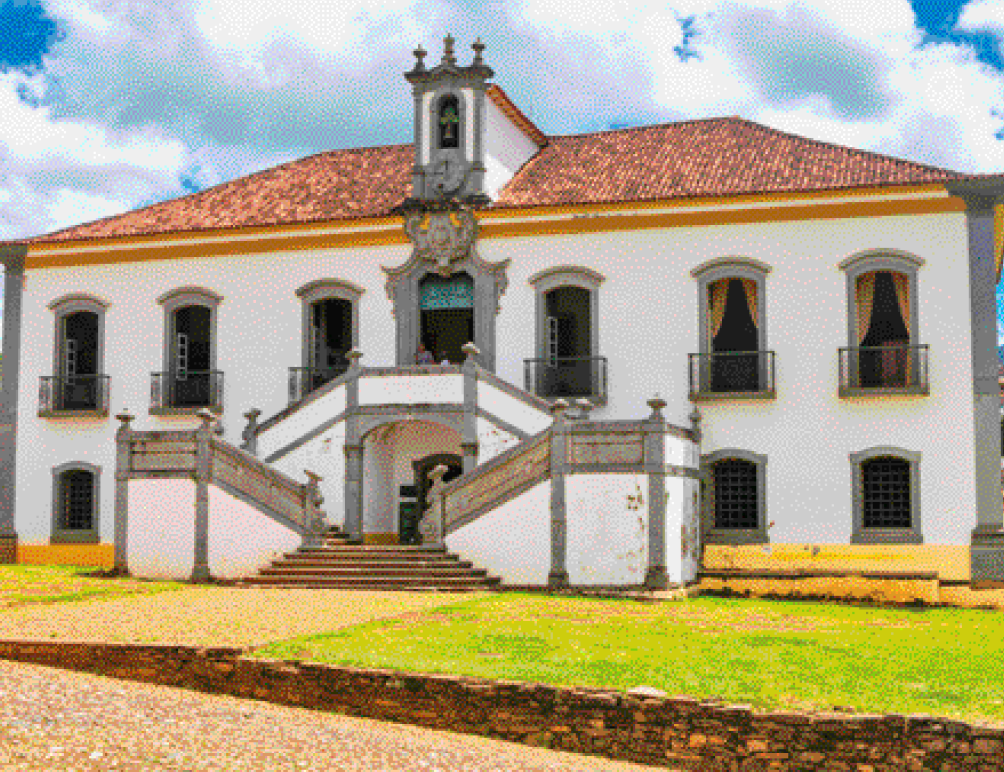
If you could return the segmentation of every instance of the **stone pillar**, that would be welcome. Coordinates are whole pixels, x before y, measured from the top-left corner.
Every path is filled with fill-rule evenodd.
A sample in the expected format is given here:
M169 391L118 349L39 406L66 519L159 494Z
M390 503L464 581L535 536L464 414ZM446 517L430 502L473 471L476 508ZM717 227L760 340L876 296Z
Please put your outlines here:
M466 475L477 466L479 448L478 443L477 420L477 365L476 358L480 352L474 343L470 342L461 347L466 357L462 368L464 381L463 402L463 423L461 443L463 471Z
M262 411L256 408L252 408L244 414L247 424L243 431L241 436L243 441L241 447L245 451L253 455L257 455L257 440L258 420Z
M194 535L194 559L191 582L206 582L210 579L208 559L209 519L209 485L212 473L211 444L215 416L207 409L203 408L197 414L201 423L195 432L196 458L195 484L196 488Z
M122 413L115 416L122 423L116 433L116 458L114 520L114 570L116 574L125 575L129 574L128 563L128 487L131 474L131 426L134 416L125 408Z
M323 478L310 470L303 470L308 480L304 492L304 523L305 531L303 537L303 544L307 546L319 546L324 544L324 536L329 526L325 514L320 508L324 500L320 492L319 485Z
M428 474L431 484L428 493L428 506L419 523L419 532L422 537L422 545L429 545L442 546L445 538L444 508L445 504L442 491L444 486L442 479L449 469L444 465L440 464L433 468Z
M647 403L652 411L648 419L644 437L644 460L648 483L648 568L645 579L645 586L650 589L665 589L668 585L666 570L666 510L665 419L662 412L667 403L657 395Z
M18 398L19 389L22 301L25 278L24 272L27 247L23 245L2 245L0 249L0 259L5 267L4 284L2 386L0 393L0 563L15 563L17 546L15 510Z
M574 401L578 412L574 416L574 420L588 421L590 417L590 414L594 406L591 401L585 398L579 398Z
M1004 514L1002 507L1000 420L1000 391L997 374L999 361L996 352L996 270L994 250L994 207L1001 199L1002 190L974 191L953 191L966 201L968 226L973 387L974 395L974 466L976 505L976 525L971 537L971 579L974 584L1004 583Z
M551 566L548 578L548 586L554 589L567 588L569 581L566 563L567 547L566 487L565 482L567 468L568 442L565 412L569 404L563 399L558 399L552 404L553 422L551 429L550 448L550 466L551 488L550 508L551 528Z
M344 527L347 534L353 539L362 541L363 535L363 446L359 428L359 380L362 374L361 359L363 355L357 350L351 350L346 356L350 363L348 373L350 377L346 383L346 430L344 450L346 456L345 471L345 508Z

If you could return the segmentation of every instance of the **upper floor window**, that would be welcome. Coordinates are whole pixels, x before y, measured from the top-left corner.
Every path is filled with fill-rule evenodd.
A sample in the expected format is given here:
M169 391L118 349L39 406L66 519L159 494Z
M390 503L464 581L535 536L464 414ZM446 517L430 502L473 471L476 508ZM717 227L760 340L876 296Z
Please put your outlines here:
M841 396L849 396L880 390L927 393L927 347L918 341L918 313L917 270L922 263L915 257L900 254L870 253L847 260L841 266L847 274L848 316L848 346L840 351Z
M49 304L55 315L54 363L51 376L43 376L41 381L39 411L41 415L75 412L108 414L108 378L103 374L104 342L104 317L108 304L97 298L86 295L70 295Z
M216 368L216 312L222 298L211 291L195 287L187 287L170 292L159 299L165 310L164 363L163 372L154 374L151 412L160 412L178 409L187 411L202 407L222 410L222 374Z
M358 302L364 290L355 284L340 279L325 279L312 282L298 289L296 293L302 302L302 327L301 366L290 369L290 402L298 401L314 390L345 373L349 364L347 353L358 346Z
M920 453L889 447L878 447L850 455L852 470L852 492L853 514L851 543L920 543L922 539L920 527Z
M99 542L98 520L99 504L98 488L101 468L82 462L74 462L53 468L53 498L52 541L78 543Z
M765 288L769 266L748 258L719 258L707 262L691 273L698 280L700 353L690 356L690 388L692 398L733 395L771 397L774 393L773 375L774 367L772 352L767 351Z
M606 359L599 353L599 286L605 277L591 269L568 266L548 270L531 277L530 282L536 291L537 331L536 358L526 360L526 388L548 398L567 397L586 397L595 402L604 402L606 398Z

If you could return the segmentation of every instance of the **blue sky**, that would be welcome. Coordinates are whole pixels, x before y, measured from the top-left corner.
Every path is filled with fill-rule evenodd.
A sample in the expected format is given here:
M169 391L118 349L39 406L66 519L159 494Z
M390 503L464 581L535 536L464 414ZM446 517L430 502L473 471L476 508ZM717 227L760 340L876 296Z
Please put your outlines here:
M0 216L0 240L44 232L169 198L318 150L410 140L410 97L401 73L412 65L410 52L419 41L435 53L445 32L456 35L464 51L477 34L483 38L497 81L546 132L563 133L734 113L795 133L966 171L1004 171L1004 0L869 0L744 0L580 0L576 14L562 0L286 0L282 4L260 0L0 0ZM997 304L1004 319L1004 293Z

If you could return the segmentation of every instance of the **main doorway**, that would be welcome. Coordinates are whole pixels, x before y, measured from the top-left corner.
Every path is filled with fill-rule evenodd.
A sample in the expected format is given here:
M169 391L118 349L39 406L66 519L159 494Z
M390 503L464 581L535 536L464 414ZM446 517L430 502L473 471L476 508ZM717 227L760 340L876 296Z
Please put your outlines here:
M459 273L447 278L436 275L428 275L420 281L420 339L438 364L445 361L455 364L462 364L465 358L462 348L467 342L474 342L474 287L472 278L466 273Z

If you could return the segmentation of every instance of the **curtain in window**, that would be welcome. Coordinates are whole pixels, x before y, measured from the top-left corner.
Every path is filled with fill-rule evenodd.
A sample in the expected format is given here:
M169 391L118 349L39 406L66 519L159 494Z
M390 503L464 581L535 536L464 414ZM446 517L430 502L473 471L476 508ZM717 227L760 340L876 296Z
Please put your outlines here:
M713 282L710 286L710 337L713 340L720 330L724 319L726 305L728 285L728 279Z
M742 283L746 297L748 307L754 326L759 327L758 314L758 302L757 285L756 281L748 279L743 279Z
M856 294L857 326L857 337L859 346L864 339L870 327L873 309L876 273L869 273L857 278L855 290Z
M891 274L896 294L898 304L901 316L908 333L911 329L909 286L909 277L905 274L897 272L892 272Z

